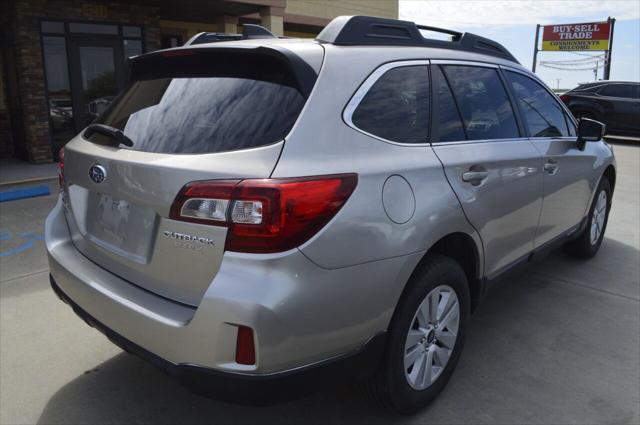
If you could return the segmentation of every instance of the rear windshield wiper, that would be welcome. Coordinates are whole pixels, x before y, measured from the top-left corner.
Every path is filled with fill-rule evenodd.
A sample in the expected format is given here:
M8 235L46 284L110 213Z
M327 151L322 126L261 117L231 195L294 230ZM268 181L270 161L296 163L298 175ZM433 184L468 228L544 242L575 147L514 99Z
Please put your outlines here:
M120 130L116 128L107 125L101 124L90 124L86 129L84 133L85 138L88 138L95 133L101 134L114 140L118 142L118 146L121 144L130 147L134 146L134 142Z

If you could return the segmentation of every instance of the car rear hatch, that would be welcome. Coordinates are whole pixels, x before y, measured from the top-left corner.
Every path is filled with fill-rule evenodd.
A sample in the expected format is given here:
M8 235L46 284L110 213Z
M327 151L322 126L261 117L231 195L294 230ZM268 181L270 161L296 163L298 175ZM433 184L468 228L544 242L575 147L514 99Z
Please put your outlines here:
M315 79L315 71L292 53L281 49L243 48L181 49L158 52L137 58L132 62L130 84L95 122L121 131L126 138L117 138L101 132L83 132L66 145L64 155L64 200L67 220L75 246L90 260L131 283L175 301L197 306L219 268L223 256L227 228L169 219L171 208L181 188L189 182L203 180L234 180L269 177L278 159L286 136L300 113ZM127 138L133 146L118 144Z

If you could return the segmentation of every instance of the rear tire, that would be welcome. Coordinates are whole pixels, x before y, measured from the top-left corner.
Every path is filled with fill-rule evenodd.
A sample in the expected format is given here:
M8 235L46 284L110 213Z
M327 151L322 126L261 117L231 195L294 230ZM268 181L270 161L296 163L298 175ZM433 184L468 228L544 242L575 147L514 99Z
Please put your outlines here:
M401 413L410 413L422 409L442 391L450 378L457 364L464 344L470 313L470 293L466 275L460 265L452 259L439 255L429 255L415 272L399 302L389 327L387 345L384 359L377 372L364 384L370 396L390 410Z
M609 213L611 206L611 187L610 183L606 177L602 177L594 196L592 203L590 207L586 225L582 232L573 240L568 242L564 245L564 249L567 254L575 258L586 259L592 258L598 251L602 243L608 221Z

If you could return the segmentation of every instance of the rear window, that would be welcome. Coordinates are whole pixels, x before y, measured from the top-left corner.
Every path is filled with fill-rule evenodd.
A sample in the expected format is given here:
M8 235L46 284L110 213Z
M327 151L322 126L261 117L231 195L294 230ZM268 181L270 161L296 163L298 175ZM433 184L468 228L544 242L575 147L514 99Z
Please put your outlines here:
M96 121L121 130L135 143L130 149L147 152L196 154L238 150L267 145L282 140L290 131L305 103L305 98L296 85L295 79L286 64L273 58L256 55L219 55L198 53L190 57L167 58L163 63L156 63L144 70L137 81L133 81L125 90ZM93 142L108 144L112 142L99 134L94 134L89 138Z

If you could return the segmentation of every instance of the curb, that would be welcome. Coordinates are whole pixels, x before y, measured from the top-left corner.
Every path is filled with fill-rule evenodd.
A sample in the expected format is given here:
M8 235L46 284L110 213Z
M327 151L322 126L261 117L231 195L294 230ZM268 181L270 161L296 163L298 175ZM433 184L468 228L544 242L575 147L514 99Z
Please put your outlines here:
M7 186L23 184L28 183L42 182L43 181L54 180L58 178L57 174L54 176L36 177L17 180L13 180L4 182L0 182L0 187Z

